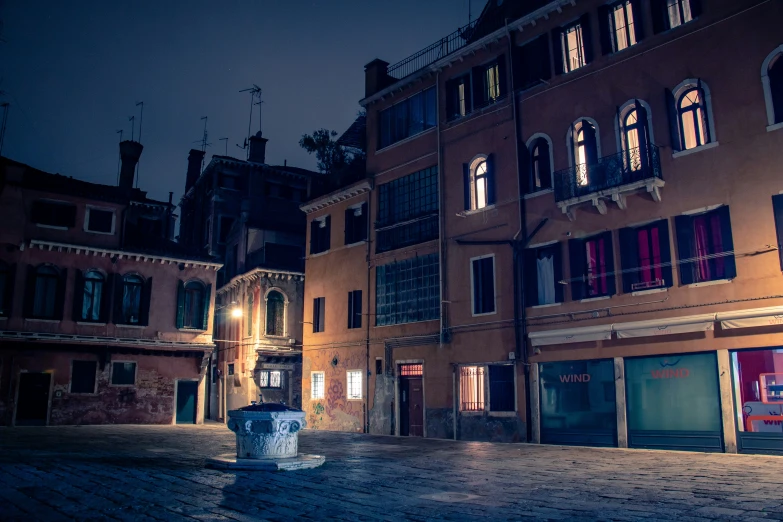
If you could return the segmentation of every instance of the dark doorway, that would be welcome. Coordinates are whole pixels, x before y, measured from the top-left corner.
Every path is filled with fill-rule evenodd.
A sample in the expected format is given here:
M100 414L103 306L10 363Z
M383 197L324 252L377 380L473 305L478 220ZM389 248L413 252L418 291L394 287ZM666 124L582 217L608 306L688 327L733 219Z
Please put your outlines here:
M47 422L49 397L51 377L51 373L39 373L25 372L20 374L20 378L18 392L18 398L15 424L21 426L45 426Z
M198 382L194 381L178 381L177 386L177 398L176 423L180 424L185 423L192 424L196 423L196 399L198 386Z
M400 435L405 436L423 436L423 389L422 368L422 364L411 364L407 365L400 365Z

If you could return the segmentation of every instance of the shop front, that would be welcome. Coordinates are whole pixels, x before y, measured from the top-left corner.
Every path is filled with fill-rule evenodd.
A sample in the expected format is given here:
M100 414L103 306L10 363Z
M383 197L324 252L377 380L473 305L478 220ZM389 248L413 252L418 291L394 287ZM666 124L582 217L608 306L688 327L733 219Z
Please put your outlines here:
M614 364L612 360L589 360L585 361L553 362L539 363L541 443L552 444L606 446L617 446L617 426Z
M740 452L755 453L762 452L783 453L783 348L731 351L731 360L737 430L738 434L738 448Z
M723 443L719 383L716 353L711 353L632 358L625 358L626 399L629 447L638 448L723 452Z

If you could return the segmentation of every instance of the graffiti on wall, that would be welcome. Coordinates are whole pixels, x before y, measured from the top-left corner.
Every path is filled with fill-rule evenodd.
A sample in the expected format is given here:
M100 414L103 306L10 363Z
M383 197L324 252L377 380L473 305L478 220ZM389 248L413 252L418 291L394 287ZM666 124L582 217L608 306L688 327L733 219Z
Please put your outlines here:
M308 409L308 426L314 429L320 429L346 431L363 431L363 400L347 400L347 370L365 369L366 363L364 351L354 350L315 352L307 355L309 371L324 371L324 395L323 399L311 401L311 405ZM304 389L305 393L309 396L310 390Z

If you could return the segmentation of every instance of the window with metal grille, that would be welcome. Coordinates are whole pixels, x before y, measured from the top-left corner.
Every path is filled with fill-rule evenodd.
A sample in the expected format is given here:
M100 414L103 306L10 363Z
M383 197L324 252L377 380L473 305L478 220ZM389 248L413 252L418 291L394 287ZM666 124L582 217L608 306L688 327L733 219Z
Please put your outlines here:
M348 329L361 328L362 322L362 291L359 290L348 292Z
M282 388L282 372L278 371L262 370L259 374L259 388Z
M490 255L471 259L472 302L472 315L492 314L496 312L495 303L495 285L494 262L494 255Z
M72 367L70 393L93 394L95 390L97 362L93 361L83 361L73 360Z
M515 411L515 398L514 369L514 365L491 365L488 367L489 373L489 386L490 390L489 399L490 404L489 411Z
M430 254L376 267L376 326L406 323L438 319L439 315L439 269L438 254Z
M325 297L314 298L313 311L313 333L317 333L325 331Z
M324 372L311 372L311 399L324 399Z
M376 252L382 252L435 239L438 235L438 180L437 167L433 166L378 186L378 220L376 224L377 239Z
M420 364L401 364L399 367L399 372L400 376L423 376L423 364L419 363Z
M460 411L483 411L485 408L485 368L482 366L464 366L460 368Z
M347 398L350 400L355 400L362 399L362 370L351 370L347 372Z

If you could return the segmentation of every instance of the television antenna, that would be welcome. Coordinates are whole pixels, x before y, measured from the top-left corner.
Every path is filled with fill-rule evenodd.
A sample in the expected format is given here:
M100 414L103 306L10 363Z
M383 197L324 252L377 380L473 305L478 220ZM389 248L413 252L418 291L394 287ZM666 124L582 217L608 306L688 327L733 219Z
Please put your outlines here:
M141 139L143 119L143 108L145 102L141 101L136 103L136 107L140 106L140 127L139 138L138 142L141 143ZM139 184L140 159L138 159L136 167L136 188L138 188Z
M132 122L132 134L131 141L134 141L135 131L135 116L131 116L127 119Z
M262 90L257 84L253 84L250 88L240 90L239 92L249 92L251 95L249 116L248 131L247 136L242 146L237 145L237 147L247 151L249 144L249 139L251 136L252 118L253 106L262 103L261 98ZM257 104L255 101L256 97L257 97L259 101ZM259 119L260 117L260 109L259 107Z
M121 154L118 154L118 166L117 181L118 186L119 184L120 175L121 159ZM125 132L121 129L120 129L115 132L120 136L119 141L121 144L122 140L123 132Z

